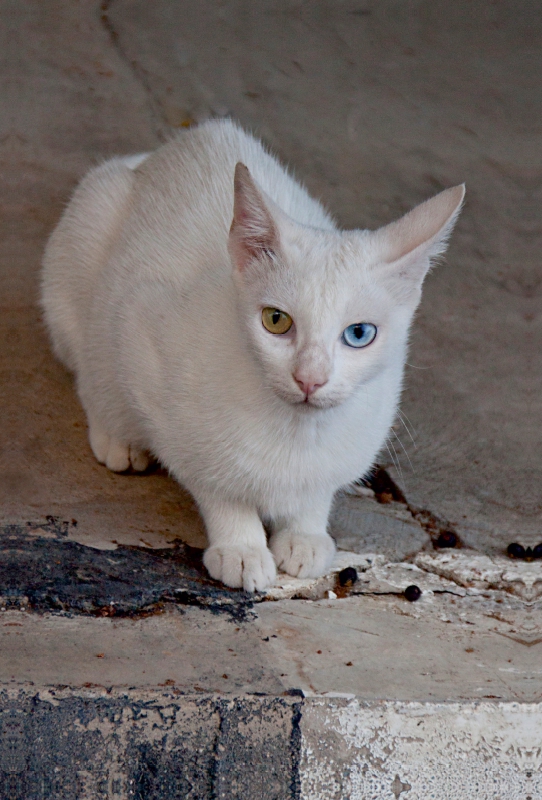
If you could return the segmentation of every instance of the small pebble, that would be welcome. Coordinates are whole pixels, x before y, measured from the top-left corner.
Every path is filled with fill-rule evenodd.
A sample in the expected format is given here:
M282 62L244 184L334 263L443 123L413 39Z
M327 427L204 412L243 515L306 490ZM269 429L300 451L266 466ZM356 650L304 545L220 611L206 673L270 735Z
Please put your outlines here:
M351 567L347 567L338 573L338 580L339 584L343 587L351 585L357 582L358 578L358 574L355 568Z
M416 585L409 585L404 591L404 595L406 599L410 602L416 602L420 598L422 594L422 590Z
M526 554L525 549L521 544L517 543L510 543L507 548L507 553L509 557L513 558L517 558L524 559Z
M328 590L327 595L328 595L328 599L333 600L337 599L337 594L331 590Z
M435 543L437 547L442 548L455 548L458 542L458 538L456 534L452 531L442 531L438 537Z

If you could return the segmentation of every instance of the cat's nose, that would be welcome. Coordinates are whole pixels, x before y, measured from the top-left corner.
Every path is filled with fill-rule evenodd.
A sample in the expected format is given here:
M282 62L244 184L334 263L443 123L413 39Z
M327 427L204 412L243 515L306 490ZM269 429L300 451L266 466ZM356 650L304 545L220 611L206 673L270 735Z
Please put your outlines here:
M299 377L294 374L294 379L305 395L308 397L314 393L318 389L325 385L327 383L327 379L320 379L320 382L316 382L315 378L309 377Z

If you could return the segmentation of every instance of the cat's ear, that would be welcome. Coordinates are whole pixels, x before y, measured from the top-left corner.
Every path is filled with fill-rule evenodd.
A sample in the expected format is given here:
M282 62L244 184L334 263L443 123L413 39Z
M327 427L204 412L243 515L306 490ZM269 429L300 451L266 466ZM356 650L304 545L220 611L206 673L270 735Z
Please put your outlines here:
M275 223L260 191L255 184L249 171L245 165L240 162L236 164L234 180L234 211L232 224L230 230L228 247L235 266L239 272L243 272L250 262L263 256L274 254L278 246L278 233Z
M463 184L444 191L414 208L400 219L376 231L375 236L380 260L384 262L383 269L395 295L406 302L417 302L423 281L431 264L431 259L443 254L446 249L449 237L461 209L466 189Z

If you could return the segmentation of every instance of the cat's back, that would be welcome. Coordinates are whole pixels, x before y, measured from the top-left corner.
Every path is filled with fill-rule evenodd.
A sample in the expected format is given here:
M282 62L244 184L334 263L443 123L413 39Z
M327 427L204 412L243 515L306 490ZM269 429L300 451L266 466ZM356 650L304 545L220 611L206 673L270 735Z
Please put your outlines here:
M161 263L161 269L168 269L164 259L165 254L182 253L185 259L192 261L227 259L227 238L233 215L233 181L236 162L242 162L247 166L257 183L279 208L299 223L315 228L332 230L336 227L326 211L259 141L230 120L212 120L183 132L149 156L137 170L135 198L130 228L126 241L136 240L139 253L145 250L150 261Z

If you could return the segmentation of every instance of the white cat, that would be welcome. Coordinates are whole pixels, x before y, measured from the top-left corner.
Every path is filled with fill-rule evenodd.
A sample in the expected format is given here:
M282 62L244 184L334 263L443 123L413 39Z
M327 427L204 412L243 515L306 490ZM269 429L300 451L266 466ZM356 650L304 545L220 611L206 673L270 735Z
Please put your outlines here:
M294 576L318 576L331 563L335 544L325 529L334 493L370 469L393 421L399 397L409 328L432 257L442 253L465 194L462 185L445 191L379 231L339 231L326 212L257 141L230 121L210 121L181 135L152 154L113 159L92 170L80 184L48 244L44 259L42 303L56 354L76 375L79 395L88 419L90 444L97 459L113 471L144 470L152 452L194 496L205 521L210 544L203 558L210 575L232 587L261 591L274 582L277 567ZM270 533L269 550L264 525Z

